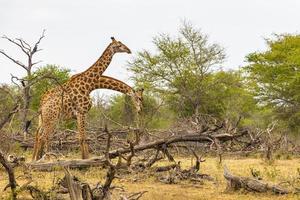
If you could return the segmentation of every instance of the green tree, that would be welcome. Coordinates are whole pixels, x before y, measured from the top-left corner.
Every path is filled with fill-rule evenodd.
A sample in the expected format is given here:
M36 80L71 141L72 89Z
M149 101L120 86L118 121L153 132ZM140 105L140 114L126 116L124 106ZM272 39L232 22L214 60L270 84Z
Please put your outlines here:
M109 120L107 120L107 113L108 105L107 98L104 96L96 92L92 96L92 106L89 112L88 113L88 119L87 117L88 124L88 128L94 129L98 127L103 127L107 124L110 128L111 126L111 124L109 124Z
M41 96L49 89L65 82L70 78L70 70L65 68L60 67L55 65L47 65L45 66L40 68L35 71L32 75L32 79L37 79L36 83L32 85L32 92L33 94L31 104L31 108L36 111L38 110Z
M173 120L173 113L171 112L159 102L159 100L150 95L146 94L143 97L143 109L138 119L141 126L145 128L165 128L169 126ZM115 121L123 125L130 126L135 125L135 109L132 102L131 97L124 95L118 95L113 97L113 98L108 109L108 113L111 118Z
M223 62L225 58L224 49L217 44L210 44L208 41L208 36L195 29L191 24L184 22L179 31L180 35L174 38L166 34L162 34L154 38L153 42L157 50L157 52L153 54L146 50L138 53L138 54L129 64L130 69L134 74L134 80L145 88L154 92L158 92L170 102L172 102L177 106L171 106L183 116L191 115L205 109L203 106L209 87L208 83L214 68Z
M205 113L214 115L222 119L230 120L232 122L237 122L240 118L243 120L252 116L250 115L257 110L256 102L252 93L247 89L247 85L244 81L244 77L240 71L236 70L235 71L231 70L232 71L219 71L211 74L211 77L207 84L209 85L209 89L206 93L207 95L205 101L203 101L203 106L206 108Z
M134 121L135 116L134 115L134 110L133 105L129 96L123 95L115 95L117 96L113 96L112 101L111 99L110 106L108 112L110 117L115 121L123 125L132 125Z
M249 64L245 69L248 74L248 77L252 84L252 88L261 106L266 106L273 109L275 112L277 119L281 119L291 130L297 130L300 125L300 35L276 35L274 39L267 39L266 41L268 49L263 52L255 52L250 54L246 57Z

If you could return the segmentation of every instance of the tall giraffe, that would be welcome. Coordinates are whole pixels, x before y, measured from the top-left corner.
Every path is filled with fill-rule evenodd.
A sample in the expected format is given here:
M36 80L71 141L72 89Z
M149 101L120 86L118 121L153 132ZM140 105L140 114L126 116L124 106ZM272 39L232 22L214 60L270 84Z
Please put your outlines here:
M105 76L101 76L102 74L110 63L114 54L118 52L124 52L131 53L128 47L112 38L112 43L110 43L99 59L89 68L85 71L70 78L71 79L64 84L56 87L50 90L43 95L40 106L39 126L36 137L33 156L33 160L37 160L42 157L43 151L47 151L49 134L53 131L61 115L65 119L75 117L77 120L77 126L79 137L80 146L82 153L82 158L84 159L88 158L88 147L86 143L85 122L86 115L91 107L91 101L89 95L94 89L104 88L116 90L130 95L134 100L137 111L140 110L142 95L142 91L135 91L126 84L118 80Z

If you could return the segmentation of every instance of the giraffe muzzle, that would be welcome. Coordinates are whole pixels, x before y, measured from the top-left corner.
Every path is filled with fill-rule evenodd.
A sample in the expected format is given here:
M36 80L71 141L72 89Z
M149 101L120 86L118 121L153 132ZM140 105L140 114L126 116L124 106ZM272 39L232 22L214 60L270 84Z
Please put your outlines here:
M132 53L130 49L128 48L126 52L129 54L131 54Z

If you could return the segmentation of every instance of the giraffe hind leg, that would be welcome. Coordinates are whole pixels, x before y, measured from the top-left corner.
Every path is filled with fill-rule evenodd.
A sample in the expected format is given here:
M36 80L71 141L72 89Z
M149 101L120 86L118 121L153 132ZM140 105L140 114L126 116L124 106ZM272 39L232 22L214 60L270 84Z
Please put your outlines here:
M35 161L36 161L42 158L42 157L45 152L45 137L42 133L41 135L41 130L38 130L38 132L36 134L34 149L32 160Z
M34 151L33 156L33 160L37 160L41 159L44 154L48 151L49 135L50 134L53 132L54 128L53 124L48 123L45 127L44 127L39 130L36 135Z

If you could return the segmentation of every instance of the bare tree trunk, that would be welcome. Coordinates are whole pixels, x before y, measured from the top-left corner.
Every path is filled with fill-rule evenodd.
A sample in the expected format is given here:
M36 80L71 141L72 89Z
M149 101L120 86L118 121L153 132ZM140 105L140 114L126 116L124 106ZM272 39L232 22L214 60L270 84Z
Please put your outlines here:
M0 150L0 162L3 166L7 172L9 177L9 185L7 185L11 188L12 194L12 199L15 200L17 199L17 195L16 190L17 184L15 178L14 172L13 169L5 158L3 153Z
M5 51L1 50L0 49L0 54L4 55L4 56L17 65L23 68L26 72L26 78L19 78L15 76L12 75L12 82L18 86L22 93L22 98L23 102L21 112L21 121L22 129L24 136L24 140L26 140L27 135L30 122L28 119L29 108L30 104L31 97L30 94L31 86L32 86L34 82L31 78L32 72L32 67L42 61L34 62L33 61L33 55L37 52L41 50L38 47L41 41L45 36L44 37L45 29L42 34L34 45L29 45L27 42L20 38L12 39L6 36L1 37L8 41L16 46L21 49L21 50L27 57L27 65L8 55ZM16 83L15 80L19 81L21 83Z

